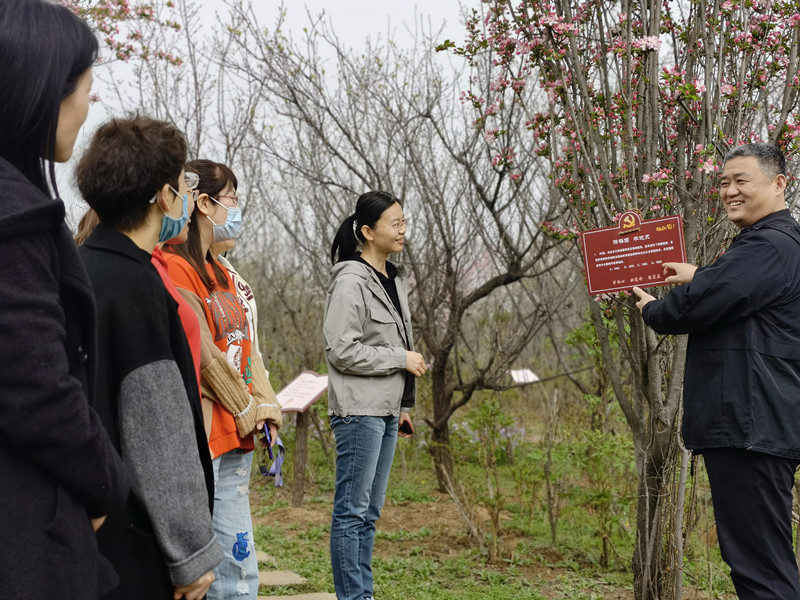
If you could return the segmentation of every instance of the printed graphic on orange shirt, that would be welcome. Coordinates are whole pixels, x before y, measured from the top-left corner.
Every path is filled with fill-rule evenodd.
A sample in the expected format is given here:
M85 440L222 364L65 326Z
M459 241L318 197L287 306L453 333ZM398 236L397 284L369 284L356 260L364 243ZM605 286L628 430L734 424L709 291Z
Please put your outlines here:
M245 383L249 386L251 384L252 378L251 357L248 356L247 360L247 364L244 371L243 375L243 379Z
M248 284L237 277L233 276L234 281L236 286L239 291L240 295L244 298L249 302L253 301L254 295L251 288Z
M237 371L241 372L242 360L242 349L241 345L230 344L227 349L226 356L228 363L232 365Z
M216 342L226 338L228 344L240 342L244 339L250 340L251 336L247 318L237 294L222 290L215 290L205 299L212 316L214 328L214 338Z

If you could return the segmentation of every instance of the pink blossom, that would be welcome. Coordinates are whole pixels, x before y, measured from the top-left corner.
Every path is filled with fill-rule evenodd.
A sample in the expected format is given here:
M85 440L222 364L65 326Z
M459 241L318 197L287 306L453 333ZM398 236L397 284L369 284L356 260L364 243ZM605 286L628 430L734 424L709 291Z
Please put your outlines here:
M701 170L708 174L714 173L719 171L719 165L715 165L713 159L710 158L704 161L701 160L699 164Z
M651 174L644 174L642 177L642 183L648 183L658 186L667 184L671 177L671 170L665 167Z
M509 86L509 81L505 77L501 76L491 83L490 88L491 91L501 91Z
M657 36L648 36L640 38L634 40L631 45L635 48L645 51L650 50L658 51L660 47L662 42Z
M495 115L498 113L501 107L501 103L500 99L496 99L484 112L484 118Z

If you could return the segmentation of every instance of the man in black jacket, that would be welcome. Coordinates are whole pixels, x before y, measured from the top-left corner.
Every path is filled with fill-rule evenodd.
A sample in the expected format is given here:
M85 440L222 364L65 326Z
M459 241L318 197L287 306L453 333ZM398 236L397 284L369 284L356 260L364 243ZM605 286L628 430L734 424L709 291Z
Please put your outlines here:
M794 474L800 460L800 228L785 205L786 172L785 158L778 148L765 144L746 144L727 153L720 181L720 197L730 220L741 230L728 250L711 265L699 268L688 264L664 263L669 282L684 284L670 291L662 301L634 287L645 323L661 334L689 334L684 385L684 419L682 431L686 447L703 454L710 482L721 551L741 600L800 600L800 587L792 543L791 509Z

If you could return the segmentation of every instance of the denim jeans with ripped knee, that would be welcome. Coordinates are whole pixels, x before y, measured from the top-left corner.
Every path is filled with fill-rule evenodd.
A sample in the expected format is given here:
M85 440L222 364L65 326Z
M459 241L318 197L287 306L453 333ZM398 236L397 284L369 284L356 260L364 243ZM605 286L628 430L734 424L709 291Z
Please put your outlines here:
M223 547L224 559L214 570L215 580L207 594L207 600L256 600L258 593L258 564L254 544L254 537L249 500L249 486L253 453L235 449L212 460L215 483L213 525L217 538Z

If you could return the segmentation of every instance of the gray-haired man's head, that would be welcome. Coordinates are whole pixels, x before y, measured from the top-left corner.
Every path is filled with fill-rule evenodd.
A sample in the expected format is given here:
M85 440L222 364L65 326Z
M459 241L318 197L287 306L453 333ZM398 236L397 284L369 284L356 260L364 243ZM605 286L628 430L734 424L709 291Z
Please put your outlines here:
M764 143L749 143L737 147L729 151L724 158L724 163L733 158L754 156L758 161L759 166L765 176L770 178L780 175L786 175L786 160L784 155L779 148L773 145Z

